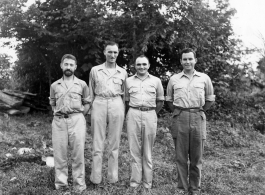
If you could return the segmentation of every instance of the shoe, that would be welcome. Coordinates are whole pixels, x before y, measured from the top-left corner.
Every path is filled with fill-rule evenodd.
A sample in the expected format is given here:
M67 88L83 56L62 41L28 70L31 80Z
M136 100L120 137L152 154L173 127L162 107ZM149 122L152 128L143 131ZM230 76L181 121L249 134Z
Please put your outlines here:
M131 182L130 185L130 187L135 188L139 187L140 184L139 183Z

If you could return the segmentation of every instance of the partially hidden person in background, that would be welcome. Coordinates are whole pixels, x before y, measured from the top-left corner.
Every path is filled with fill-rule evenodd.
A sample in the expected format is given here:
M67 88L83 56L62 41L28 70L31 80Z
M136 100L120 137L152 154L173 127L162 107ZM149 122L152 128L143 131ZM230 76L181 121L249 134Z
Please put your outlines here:
M136 74L130 77L126 81L126 98L125 98L128 111L126 117L126 125L128 136L131 159L131 168L130 187L138 187L141 183L147 189L152 188L153 170L152 153L157 131L157 114L162 108L164 100L164 90L160 79L148 73L150 66L147 56L141 55L136 60L135 64Z
M212 82L209 76L195 70L195 65L197 61L195 50L188 48L181 51L180 56L180 61L183 68L183 72L173 75L170 79L167 88L167 95L166 100L173 114L171 131L175 146L176 160L178 175L178 188L186 194L195 195L200 194L201 186L202 157L204 148L204 142L206 138L206 118L205 111L209 109L214 102L215 98ZM188 159L190 163L188 168Z
M85 175L84 149L86 129L86 121L84 116L88 112L90 107L88 99L89 99L89 89L86 83L73 75L77 67L77 61L74 55L66 54L62 57L60 65L63 73L63 77L52 84L50 88L50 104L52 107L54 117L52 123L52 142L54 151L55 173L55 189L68 190L68 166L67 149L69 144L72 150L72 165L73 187L75 192L81 192L86 189Z
M92 153L92 167L90 179L93 184L99 184L102 180L102 163L104 147L104 142L106 138L106 134L108 134L107 140L108 142L108 172L107 177L109 183L114 183L118 181L118 158L120 139L123 126L125 112L124 97L125 81L127 77L127 73L126 70L118 66L116 62L119 52L118 44L114 42L106 42L104 49L104 53L106 60L103 64L95 66L91 70L89 80L91 111L91 127L93 140Z

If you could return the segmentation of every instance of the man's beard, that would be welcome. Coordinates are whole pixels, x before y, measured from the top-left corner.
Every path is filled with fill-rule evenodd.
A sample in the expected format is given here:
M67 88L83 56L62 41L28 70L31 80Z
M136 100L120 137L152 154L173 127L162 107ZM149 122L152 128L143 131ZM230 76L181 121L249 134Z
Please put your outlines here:
M62 73L67 77L69 77L73 75L74 73L74 72L70 70L66 70Z

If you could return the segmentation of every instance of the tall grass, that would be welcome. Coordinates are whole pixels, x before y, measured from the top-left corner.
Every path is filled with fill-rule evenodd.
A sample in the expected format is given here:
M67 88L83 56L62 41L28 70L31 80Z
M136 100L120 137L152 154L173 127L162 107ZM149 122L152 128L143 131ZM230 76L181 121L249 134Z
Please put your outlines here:
M233 128L227 123L222 121L208 122L208 138L205 148L203 169L202 176L202 194L207 195L265 195L265 152L265 137L258 132L238 126ZM47 147L52 147L51 142L51 125L52 117L47 115L37 114L17 117L11 117L8 128L3 122L4 118L1 116L0 128L2 135L2 142L0 142L0 186L3 194L10 195L47 195L64 194L54 189L54 169L47 167L38 157L42 155L48 155L43 148L44 142ZM154 153L153 157L154 167L153 187L150 192L146 192L143 187L133 189L129 187L130 169L130 159L127 135L125 130L122 131L119 158L119 182L115 184L109 184L106 178L107 170L106 148L103 161L103 180L101 184L96 186L89 181L89 177L91 170L91 149L92 143L90 127L88 129L88 148L85 153L86 161L86 179L87 189L82 194L101 195L157 194L173 195L178 194L177 187L177 173L174 158L174 149L172 140L168 129L170 117L167 115L159 119L158 124L157 136L154 148ZM34 153L28 156L19 155L15 152L21 147L27 147L34 148ZM69 170L71 173L71 157L69 152ZM7 153L13 154L13 158L9 159L6 156ZM72 178L70 173L69 181L70 187L72 184Z

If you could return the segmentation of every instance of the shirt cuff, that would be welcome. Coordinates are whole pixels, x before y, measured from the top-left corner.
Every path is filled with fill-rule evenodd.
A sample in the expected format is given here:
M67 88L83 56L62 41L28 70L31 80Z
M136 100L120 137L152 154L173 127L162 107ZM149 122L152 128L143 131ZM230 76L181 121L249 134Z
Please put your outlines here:
M164 101L165 99L165 97L164 96L160 96L155 99L159 101Z
M215 101L215 95L208 95L205 97L205 101Z
M168 101L173 102L173 98L170 96L166 96L165 100Z
M86 97L88 98L84 98L83 97L82 102L83 105L91 103L90 102L90 97Z
M50 99L49 104L52 106L56 106L56 103L55 98L48 98Z

